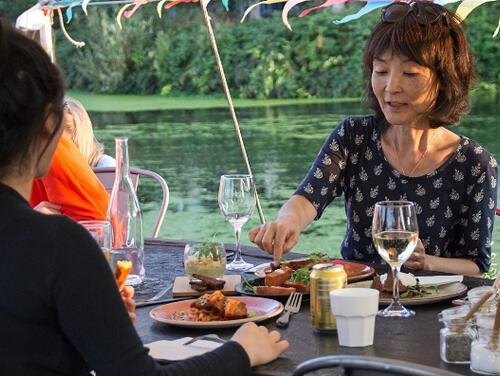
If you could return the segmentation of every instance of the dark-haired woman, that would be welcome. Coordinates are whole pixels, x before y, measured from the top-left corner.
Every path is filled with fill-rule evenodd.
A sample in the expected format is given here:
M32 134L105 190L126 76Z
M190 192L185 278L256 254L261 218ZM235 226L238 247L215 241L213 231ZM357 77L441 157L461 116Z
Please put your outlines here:
M368 97L375 112L374 116L348 118L336 127L327 139L307 175L293 195L280 210L276 221L251 229L249 239L279 259L282 253L287 252L297 243L299 235L314 219L318 219L328 204L337 196L344 194L347 219L346 234L341 246L341 254L347 259L381 262L371 240L371 225L374 203L384 200L408 200L416 202L420 240L415 251L406 264L408 268L474 275L487 271L490 265L492 232L496 205L497 164L495 158L476 143L447 129L459 122L460 117L468 111L468 95L474 76L472 55L467 44L463 29L455 15L443 7L429 2L420 1L411 3L395 3L383 9L382 19L375 27L367 43L364 55L365 71L369 80Z
M59 71L50 61L48 56L37 43L21 35L0 19L0 313L0 373L7 375L88 375L90 370L95 370L98 375L246 375L251 373L250 367L271 361L287 348L288 343L280 340L280 334L252 324L243 325L228 343L209 353L167 366L160 366L148 355L132 325L115 283L114 278L100 249L85 229L66 217L57 215L46 216L31 209L28 202L33 179L46 173L62 132L63 98L63 82Z

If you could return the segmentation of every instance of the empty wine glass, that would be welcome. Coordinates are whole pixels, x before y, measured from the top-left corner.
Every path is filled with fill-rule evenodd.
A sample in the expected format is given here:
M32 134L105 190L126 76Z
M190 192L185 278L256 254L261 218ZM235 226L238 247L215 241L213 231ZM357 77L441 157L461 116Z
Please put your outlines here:
M399 294L399 281L398 274L402 265L410 256L414 250L418 240L418 226L414 202L404 201L384 201L376 203L373 217L372 230L373 240L379 254L385 262L390 265L394 281L393 286L393 297L392 302L385 310L381 310L377 315L385 317L408 317L413 316L415 312L407 309L401 305Z
M241 237L241 230L244 224L247 222L254 210L256 203L255 189L252 176L248 175L223 175L220 179L218 198L219 207L223 215L234 228L236 241L236 252L233 261L225 267L229 270L239 270L251 268L253 265L244 261L241 255L240 241Z

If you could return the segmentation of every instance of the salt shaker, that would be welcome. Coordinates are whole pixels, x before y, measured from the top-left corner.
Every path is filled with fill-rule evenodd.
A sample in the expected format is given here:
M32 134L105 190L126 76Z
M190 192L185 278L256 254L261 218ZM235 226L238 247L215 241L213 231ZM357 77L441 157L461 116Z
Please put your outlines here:
M477 320L478 334L471 346L471 362L470 366L471 370L479 374L492 375L500 375L500 333L496 333L495 337L493 337L493 331L495 315L494 313L489 313L485 314L477 314Z

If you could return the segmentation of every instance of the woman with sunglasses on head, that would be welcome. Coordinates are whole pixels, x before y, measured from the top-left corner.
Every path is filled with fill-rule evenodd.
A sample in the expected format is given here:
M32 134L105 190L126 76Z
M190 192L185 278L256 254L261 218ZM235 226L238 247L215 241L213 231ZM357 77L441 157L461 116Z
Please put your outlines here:
M376 25L367 43L364 54L365 73L369 81L367 93L370 106L375 112L374 116L350 117L337 126L327 139L307 175L293 195L281 208L275 221L252 229L249 234L250 240L274 255L276 261L297 243L300 233L315 219L319 219L323 211L334 198L344 194L348 228L340 251L345 259L381 262L372 242L371 227L374 203L386 200L407 200L416 202L420 239L414 253L405 265L410 268L470 275L476 275L488 271L491 260L491 242L496 203L497 164L493 156L475 142L449 130L469 109L468 96L474 77L474 61L460 22L452 12L439 5L423 1L408 3L394 3L383 9L381 21Z
M62 122L64 93L62 76L43 49L35 42L17 32L0 18L0 240L1 246L0 279L0 369L4 375L88 375L90 370L95 370L98 376L113 375L250 375L252 366L266 363L274 359L288 347L288 343L280 340L280 334L252 324L243 325L226 344L207 354L169 365L160 366L148 354L141 342L128 316L110 269L99 247L85 229L66 217L57 215L46 216L31 209L28 202L34 178L43 176L47 171L63 130Z

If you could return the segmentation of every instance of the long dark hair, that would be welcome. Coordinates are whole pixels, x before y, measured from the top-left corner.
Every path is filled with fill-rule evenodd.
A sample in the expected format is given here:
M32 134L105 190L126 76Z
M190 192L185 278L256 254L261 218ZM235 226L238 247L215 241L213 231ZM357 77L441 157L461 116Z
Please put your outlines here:
M0 18L0 178L13 168L22 169L29 158L40 158L48 144L45 147L40 156L33 156L32 154L41 130L47 117L51 113L55 114L57 119L61 118L62 114L64 91L63 77L60 71L50 60L48 55L39 44L23 35L12 27L8 21ZM57 132L56 128L50 137L49 142Z
M366 45L364 53L364 61L365 73L368 81L367 94L369 104L381 121L386 121L371 86L371 77L373 70L373 59L379 57L386 51L405 56L420 65L427 67L435 73L439 90L434 106L426 112L433 127L457 125L461 116L469 112L469 104L468 95L471 87L475 80L474 59L467 42L462 25L454 13L439 5L435 4L430 5L428 1L416 1L410 5L416 10L409 12L397 22L388 22L381 20L375 27ZM418 12L426 12L421 8L429 6L435 7L442 15L433 22L424 25L417 16Z

